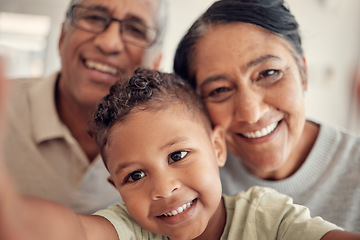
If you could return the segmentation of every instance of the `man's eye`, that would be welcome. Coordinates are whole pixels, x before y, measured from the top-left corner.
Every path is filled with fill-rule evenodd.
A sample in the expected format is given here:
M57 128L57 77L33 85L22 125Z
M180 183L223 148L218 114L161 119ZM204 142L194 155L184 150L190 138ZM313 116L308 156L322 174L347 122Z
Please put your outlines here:
M125 182L133 182L137 181L146 176L146 175L143 171L139 170L137 170L131 173L125 178Z
M147 39L147 28L142 25L138 23L126 22L124 22L124 27L123 25L124 31L124 33L127 34L131 35L133 37L140 39Z
M169 155L168 160L170 164L178 161L184 158L188 153L188 151L176 151L178 152L174 152Z
M101 15L91 14L93 15L87 15L83 17L83 19L89 22L98 23L103 23L107 22L107 18Z

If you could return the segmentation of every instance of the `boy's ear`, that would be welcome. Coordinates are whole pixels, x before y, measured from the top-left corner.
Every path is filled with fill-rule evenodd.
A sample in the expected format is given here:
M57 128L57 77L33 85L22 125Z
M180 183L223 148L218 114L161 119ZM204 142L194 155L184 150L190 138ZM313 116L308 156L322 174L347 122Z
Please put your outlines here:
M108 177L108 182L116 188L115 184L114 183L114 182L111 177Z
M225 132L223 128L219 126L215 126L212 132L212 141L214 150L216 155L217 161L219 167L223 167L225 164L227 156L227 152L225 138Z

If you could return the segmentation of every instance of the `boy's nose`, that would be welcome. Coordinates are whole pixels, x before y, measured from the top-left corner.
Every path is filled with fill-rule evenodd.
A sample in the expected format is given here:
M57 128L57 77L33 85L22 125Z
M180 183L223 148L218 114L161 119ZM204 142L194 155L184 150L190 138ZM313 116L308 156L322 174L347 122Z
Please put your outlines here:
M103 32L98 34L95 39L95 44L100 50L104 55L115 55L119 53L124 50L125 46L125 42L124 42L120 32L120 24L122 23L116 22L112 22L108 28Z
M164 178L158 181L154 181L153 183L152 196L151 196L153 200L158 200L163 198L167 198L169 197L178 190L180 189L180 182L173 178L172 179Z

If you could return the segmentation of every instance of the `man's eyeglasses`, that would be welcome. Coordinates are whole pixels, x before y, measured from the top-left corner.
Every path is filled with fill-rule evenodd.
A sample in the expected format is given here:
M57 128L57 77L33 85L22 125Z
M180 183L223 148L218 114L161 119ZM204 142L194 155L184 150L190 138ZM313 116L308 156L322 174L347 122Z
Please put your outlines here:
M77 4L74 4L71 8L67 15L70 19L73 26L79 29L98 34L104 32L110 25L114 21L120 22L120 33L124 42L144 48L148 47L154 43L157 37L157 29L147 26L140 22L135 20L123 20L114 18L108 14L102 11Z

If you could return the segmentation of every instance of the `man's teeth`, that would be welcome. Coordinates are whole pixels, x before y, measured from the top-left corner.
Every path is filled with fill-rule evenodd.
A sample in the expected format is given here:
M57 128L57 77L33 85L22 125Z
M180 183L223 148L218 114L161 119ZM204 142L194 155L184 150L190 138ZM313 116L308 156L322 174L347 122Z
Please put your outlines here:
M117 75L118 73L118 69L114 67L101 63L89 60L88 60L84 62L86 63L85 64L88 68L92 69L106 73L112 74L113 75Z
M278 122L271 124L264 128L255 132L243 133L244 136L248 138L259 138L265 136L269 134L277 128Z
M189 208L193 203L193 201L190 202L179 207L175 210L170 211L164 214L163 215L167 217L174 216L178 214L183 212L185 210Z

